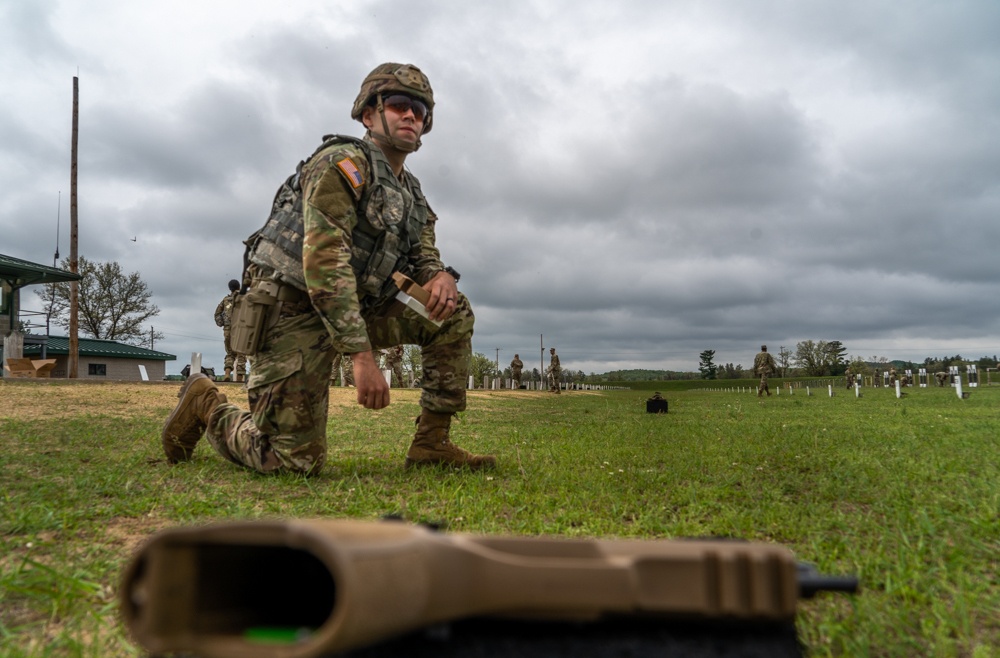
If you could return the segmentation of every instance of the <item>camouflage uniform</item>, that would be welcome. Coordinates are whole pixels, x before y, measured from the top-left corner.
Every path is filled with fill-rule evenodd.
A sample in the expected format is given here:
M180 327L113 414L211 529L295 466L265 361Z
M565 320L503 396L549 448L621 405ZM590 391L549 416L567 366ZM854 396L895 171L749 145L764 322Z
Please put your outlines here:
M405 467L443 464L474 469L494 467L497 460L491 455L475 455L449 441L452 414L465 409L474 315L467 299L456 289L459 273L442 265L435 243L436 218L422 194L418 180L403 167L404 154L417 150L421 140L408 138L422 122L421 135L431 131L433 96L427 77L414 66L386 62L367 75L350 114L369 129L364 140L332 135L280 186L265 225L246 240L249 290L242 300L240 324L254 341L253 370L248 380L249 413L232 404L202 375L192 375L181 389L177 406L167 419L161 437L168 462L186 461L203 433L218 452L234 462L266 473L282 470L315 475L325 463L329 386L334 357L406 344L420 345L423 365L421 411ZM433 313L444 319L435 323L395 299L393 275L399 272L432 289ZM387 387L369 372L366 354L364 380L356 383L376 396L357 400L370 409L388 405ZM386 110L392 111L394 128L390 128Z
M519 359L519 355L516 354L514 359L511 361L510 366L515 388L521 388L521 383L523 366L523 362Z
M392 371L392 386L402 388L404 384L402 362L403 362L404 350L402 345L398 345L384 351L385 357L384 368Z
M554 348L550 348L550 364L546 370L547 378L550 392L560 394L561 367L559 358Z
M212 414L205 436L223 456L264 473L281 468L299 472L316 472L325 463L329 381L335 355L412 343L421 347L423 368L421 407L438 414L464 411L474 317L469 301L459 292L454 313L439 328L396 300L389 276L395 270L372 271L372 258L362 272L355 271L358 232L384 227L397 229L393 239L412 242L403 252L402 270L423 285L444 268L435 245L436 217L425 201L416 178L406 171L396 180L378 148L372 142L344 138L330 140L302 166L299 175L303 203L302 268L297 273L270 266L269 241L258 242L251 253L250 275L254 281L280 281L286 297L267 329L248 381L250 413L228 403L219 406Z
M230 294L223 298L218 304L214 314L215 323L224 330L224 343L226 355L224 361L224 366L226 373L226 381L230 380L234 364L240 382L246 370L246 355L236 353L231 346L231 329L232 309L239 292L239 284L234 279L230 284L235 282L237 286L236 290L232 290L232 284Z
M766 345L761 345L761 351L755 357L753 369L755 374L759 375L761 379L758 388L758 397L765 393L770 396L768 384L768 376L775 373L777 369L772 355L767 352Z
M354 386L353 361L349 356L338 352L334 357L331 368L331 383L335 382L340 374L341 367L343 371L343 380L341 383L342 386Z

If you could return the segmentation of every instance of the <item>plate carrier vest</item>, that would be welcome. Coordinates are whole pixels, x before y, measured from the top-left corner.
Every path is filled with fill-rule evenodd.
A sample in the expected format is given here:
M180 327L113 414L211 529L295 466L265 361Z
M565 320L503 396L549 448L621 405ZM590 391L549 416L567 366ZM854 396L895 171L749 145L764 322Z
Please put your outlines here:
M397 271L406 271L411 249L418 245L420 237L429 215L429 208L415 178L407 176L408 186L404 187L392 171L389 162L381 151L367 142L348 136L328 135L310 158L299 163L294 174L281 185L275 196L270 215L262 228L246 239L249 262L271 269L282 283L306 292L302 259L302 247L304 228L302 192L299 179L302 167L319 152L336 144L350 144L360 147L367 157L373 176L366 186L357 207L358 222L351 235L352 247L350 263L356 279L358 296L362 308L368 307L396 290L391 275Z

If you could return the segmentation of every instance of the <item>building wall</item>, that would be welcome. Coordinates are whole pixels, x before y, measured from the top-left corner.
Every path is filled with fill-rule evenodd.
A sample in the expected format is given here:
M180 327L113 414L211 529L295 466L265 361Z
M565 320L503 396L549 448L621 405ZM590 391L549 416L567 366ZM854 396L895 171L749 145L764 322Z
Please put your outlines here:
M149 381L162 381L166 373L166 362L161 360L151 360L116 358L88 356L80 356L78 365L77 378L81 380L112 381L142 381L139 365L145 365ZM50 375L54 378L67 378L68 357L64 355L56 356L57 363ZM91 366L104 366L105 375L95 374L90 374Z

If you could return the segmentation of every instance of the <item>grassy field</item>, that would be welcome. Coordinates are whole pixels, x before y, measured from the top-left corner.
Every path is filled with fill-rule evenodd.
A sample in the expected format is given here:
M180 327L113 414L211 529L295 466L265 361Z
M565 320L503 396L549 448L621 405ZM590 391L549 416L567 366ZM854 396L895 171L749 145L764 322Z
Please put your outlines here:
M434 469L403 471L402 462L418 409L416 391L396 391L391 407L375 413L353 406L350 391L332 389L328 470L316 478L258 476L225 462L203 441L191 462L172 467L163 462L158 439L162 422L176 400L177 384L94 384L0 380L0 656L141 656L118 623L116 593L122 566L143 538L168 526L213 520L284 516L375 518L394 512L414 521L445 522L450 531L619 538L727 536L784 544L825 573L859 575L864 590L857 596L827 595L803 603L796 625L812 656L1000 656L1000 387L973 389L968 400L958 400L952 389L909 389L901 400L890 389L865 389L860 399L842 389L787 393L759 400L751 393L671 391L668 415L644 414L647 391L542 393L528 392L472 392L468 409L453 426L453 439L465 448L497 454L501 468L489 474ZM245 393L229 384L230 400L245 403Z

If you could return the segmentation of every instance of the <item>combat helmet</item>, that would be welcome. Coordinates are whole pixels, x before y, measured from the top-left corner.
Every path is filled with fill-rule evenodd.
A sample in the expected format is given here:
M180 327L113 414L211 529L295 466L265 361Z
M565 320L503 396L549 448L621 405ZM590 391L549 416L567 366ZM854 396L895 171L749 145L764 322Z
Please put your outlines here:
M428 79L422 71L412 64L389 63L380 64L366 76L353 106L351 116L354 120L361 121L364 109L375 96L376 106L381 115L384 111L382 104L383 98L394 92L406 94L422 101L427 105L428 113L424 121L422 134L430 133L433 122L433 92ZM383 114L383 127L388 134L388 128ZM413 151L421 145L419 139ZM396 143L391 145L399 147Z

